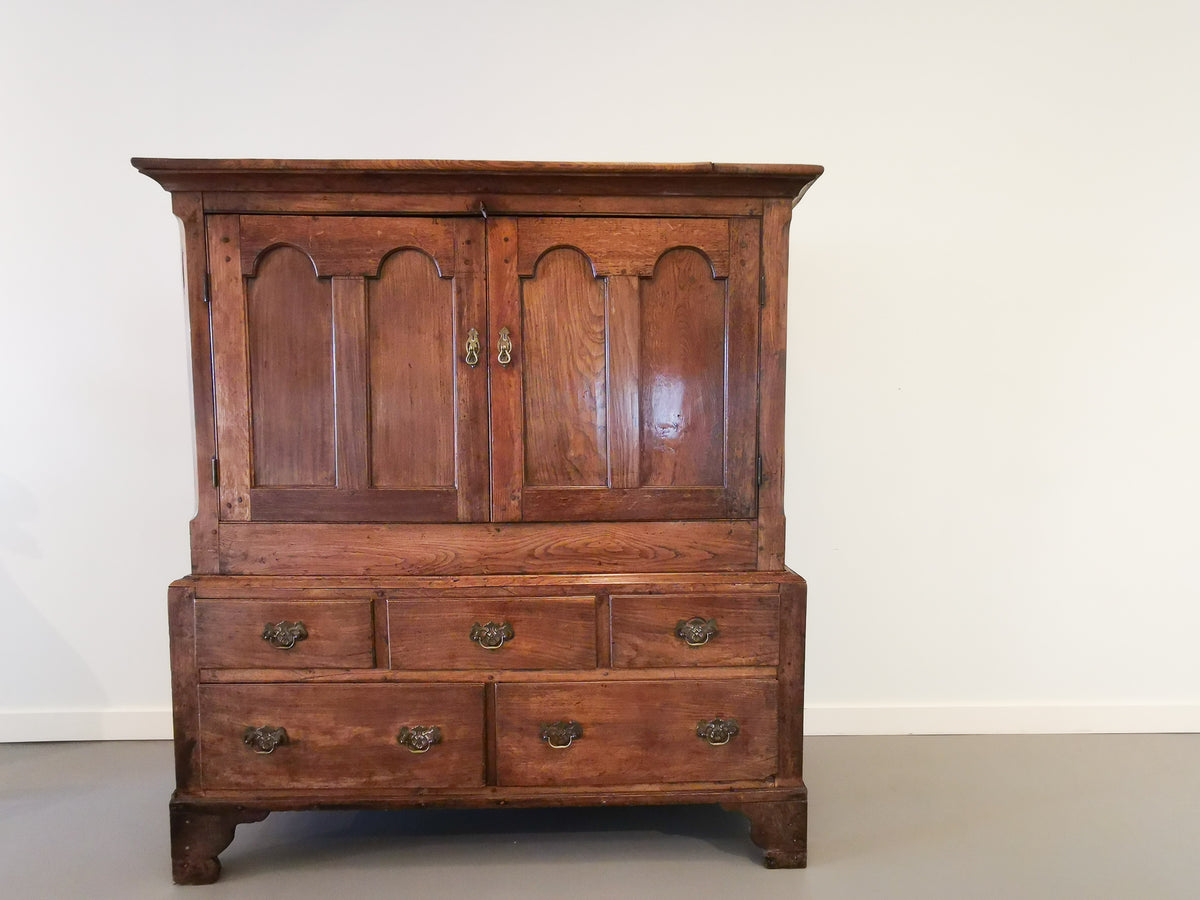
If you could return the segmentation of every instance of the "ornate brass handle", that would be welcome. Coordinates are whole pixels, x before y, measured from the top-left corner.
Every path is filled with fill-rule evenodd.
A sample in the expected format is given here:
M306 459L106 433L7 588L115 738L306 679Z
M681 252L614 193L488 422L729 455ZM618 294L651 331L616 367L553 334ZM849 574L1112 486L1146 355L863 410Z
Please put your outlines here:
M687 620L681 620L676 624L675 636L684 641L689 647L698 647L708 643L710 639L720 634L715 619L705 619L701 617L694 617Z
M466 351L464 360L468 366L475 367L479 361L479 355L481 347L478 331L473 328L469 330L466 345Z
M547 743L551 749L565 749L570 747L573 741L583 737L583 730L581 725L574 721L560 721L553 723L547 723L542 725L540 733L541 740Z
M256 753L265 754L271 754L277 747L289 744L290 740L285 728L265 725L261 726L247 726L243 734L243 743L251 747Z
M433 746L442 742L442 732L438 726L405 726L400 729L397 738L398 743L414 753L425 753Z
M497 346L498 350L497 361L501 366L508 366L511 362L511 355L513 348L513 343L508 329L505 327L500 330L498 342Z
M474 624L469 634L470 640L478 643L483 649L496 650L503 646L506 640L510 640L515 637L515 633L511 625L507 622L497 623L490 621L484 625Z
M697 736L715 747L729 743L730 739L738 734L740 730L738 723L733 719L723 719L718 717L706 722L702 720L698 725L696 731Z
M308 631L302 621L291 622L282 621L274 624L268 623L264 625L262 638L276 648L286 650L293 648L298 641L305 640L308 636Z

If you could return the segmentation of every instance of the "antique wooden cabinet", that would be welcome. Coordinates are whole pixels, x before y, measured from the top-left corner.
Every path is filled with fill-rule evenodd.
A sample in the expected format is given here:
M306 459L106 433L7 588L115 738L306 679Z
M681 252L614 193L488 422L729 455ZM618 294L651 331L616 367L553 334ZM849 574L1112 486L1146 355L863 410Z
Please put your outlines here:
M175 880L212 883L237 824L291 809L718 803L745 813L771 867L806 864L806 790L801 775L805 582L783 566L783 416L787 235L793 205L822 170L815 166L134 159L135 166L170 191L183 226L200 492L192 533L193 572L169 588L177 785L170 807Z

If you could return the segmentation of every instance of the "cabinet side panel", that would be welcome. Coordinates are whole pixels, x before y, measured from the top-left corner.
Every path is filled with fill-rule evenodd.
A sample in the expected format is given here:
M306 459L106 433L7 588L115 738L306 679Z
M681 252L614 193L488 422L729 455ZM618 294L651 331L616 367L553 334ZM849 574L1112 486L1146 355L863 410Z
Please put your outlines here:
M208 259L211 273L211 310L215 405L220 478L219 517L223 520L248 520L251 514L250 425L250 396L247 351L245 298L238 250L240 238L238 216L214 215L207 218Z
M174 584L168 590L168 616L170 643L171 679L173 702L174 750L177 789L183 793L199 787L200 765L199 719L195 634L194 589L182 584Z
M759 549L758 568L765 570L781 570L784 566L785 525L783 512L784 424L784 398L786 367L786 320L788 235L791 217L791 205L785 201L769 201L763 220L762 253L764 288L764 306L761 319L760 370L760 453L763 459L761 483L759 487Z
M198 500L197 512L191 523L192 572L197 573L215 573L219 570L217 541L218 495L211 472L212 458L217 457L209 310L205 290L207 258L201 195L188 193L173 196L173 210L182 225L184 260L184 276L191 339L192 387L195 428Z
M803 746L806 601L807 585L803 583L786 583L781 585L779 615L780 655L778 670L780 697L780 739L778 772L780 785L802 785L802 756Z

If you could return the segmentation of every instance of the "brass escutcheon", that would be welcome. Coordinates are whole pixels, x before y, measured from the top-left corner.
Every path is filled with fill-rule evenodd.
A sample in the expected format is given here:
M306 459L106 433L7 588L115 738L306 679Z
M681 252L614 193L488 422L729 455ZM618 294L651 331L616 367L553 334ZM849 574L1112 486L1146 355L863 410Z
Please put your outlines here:
M702 720L698 725L696 731L697 736L714 746L720 746L728 743L730 739L738 734L740 730L737 720L717 718L706 722Z
M272 754L277 747L289 744L290 740L285 728L265 725L261 726L247 726L243 734L243 743L251 747L257 754Z
M507 622L498 623L490 621L483 625L477 622L473 626L468 637L482 648L490 650L496 650L501 648L507 640L515 638L515 633L511 625Z
M307 639L308 633L306 626L302 621L291 622L282 621L274 624L268 623L264 625L262 638L276 648L286 650L293 648L297 642Z
M442 742L442 732L438 726L405 726L400 729L397 738L398 743L414 753L425 753L435 745Z
M498 350L497 361L501 366L508 366L511 362L511 355L513 348L513 343L511 339L509 330L505 327L500 330L498 342L497 346Z
M541 726L540 737L551 749L565 749L570 747L573 741L583 737L583 730L581 725L574 721L561 721L553 723L545 723Z
M684 641L689 647L698 647L708 643L710 639L718 635L719 631L715 619L705 619L701 617L694 617L687 620L680 620L677 624L675 630L675 636Z
M466 345L466 351L464 360L468 366L475 367L479 361L479 355L481 347L478 331L473 328L469 330Z

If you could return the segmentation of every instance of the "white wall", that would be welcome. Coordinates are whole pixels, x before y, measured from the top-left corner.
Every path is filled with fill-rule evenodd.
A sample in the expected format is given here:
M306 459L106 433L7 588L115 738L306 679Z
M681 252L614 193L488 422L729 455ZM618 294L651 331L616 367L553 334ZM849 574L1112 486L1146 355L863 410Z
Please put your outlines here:
M1200 591L1197 587L1200 345L1197 4L1134 2L746 2L172 3L9 3L0 26L0 257L3 351L0 355L0 740L163 736L169 732L165 584L188 570L187 527L193 504L186 333L176 227L166 194L127 165L131 155L764 161L825 163L828 171L797 210L793 236L788 468L789 563L810 579L809 727L816 731L1200 730Z

